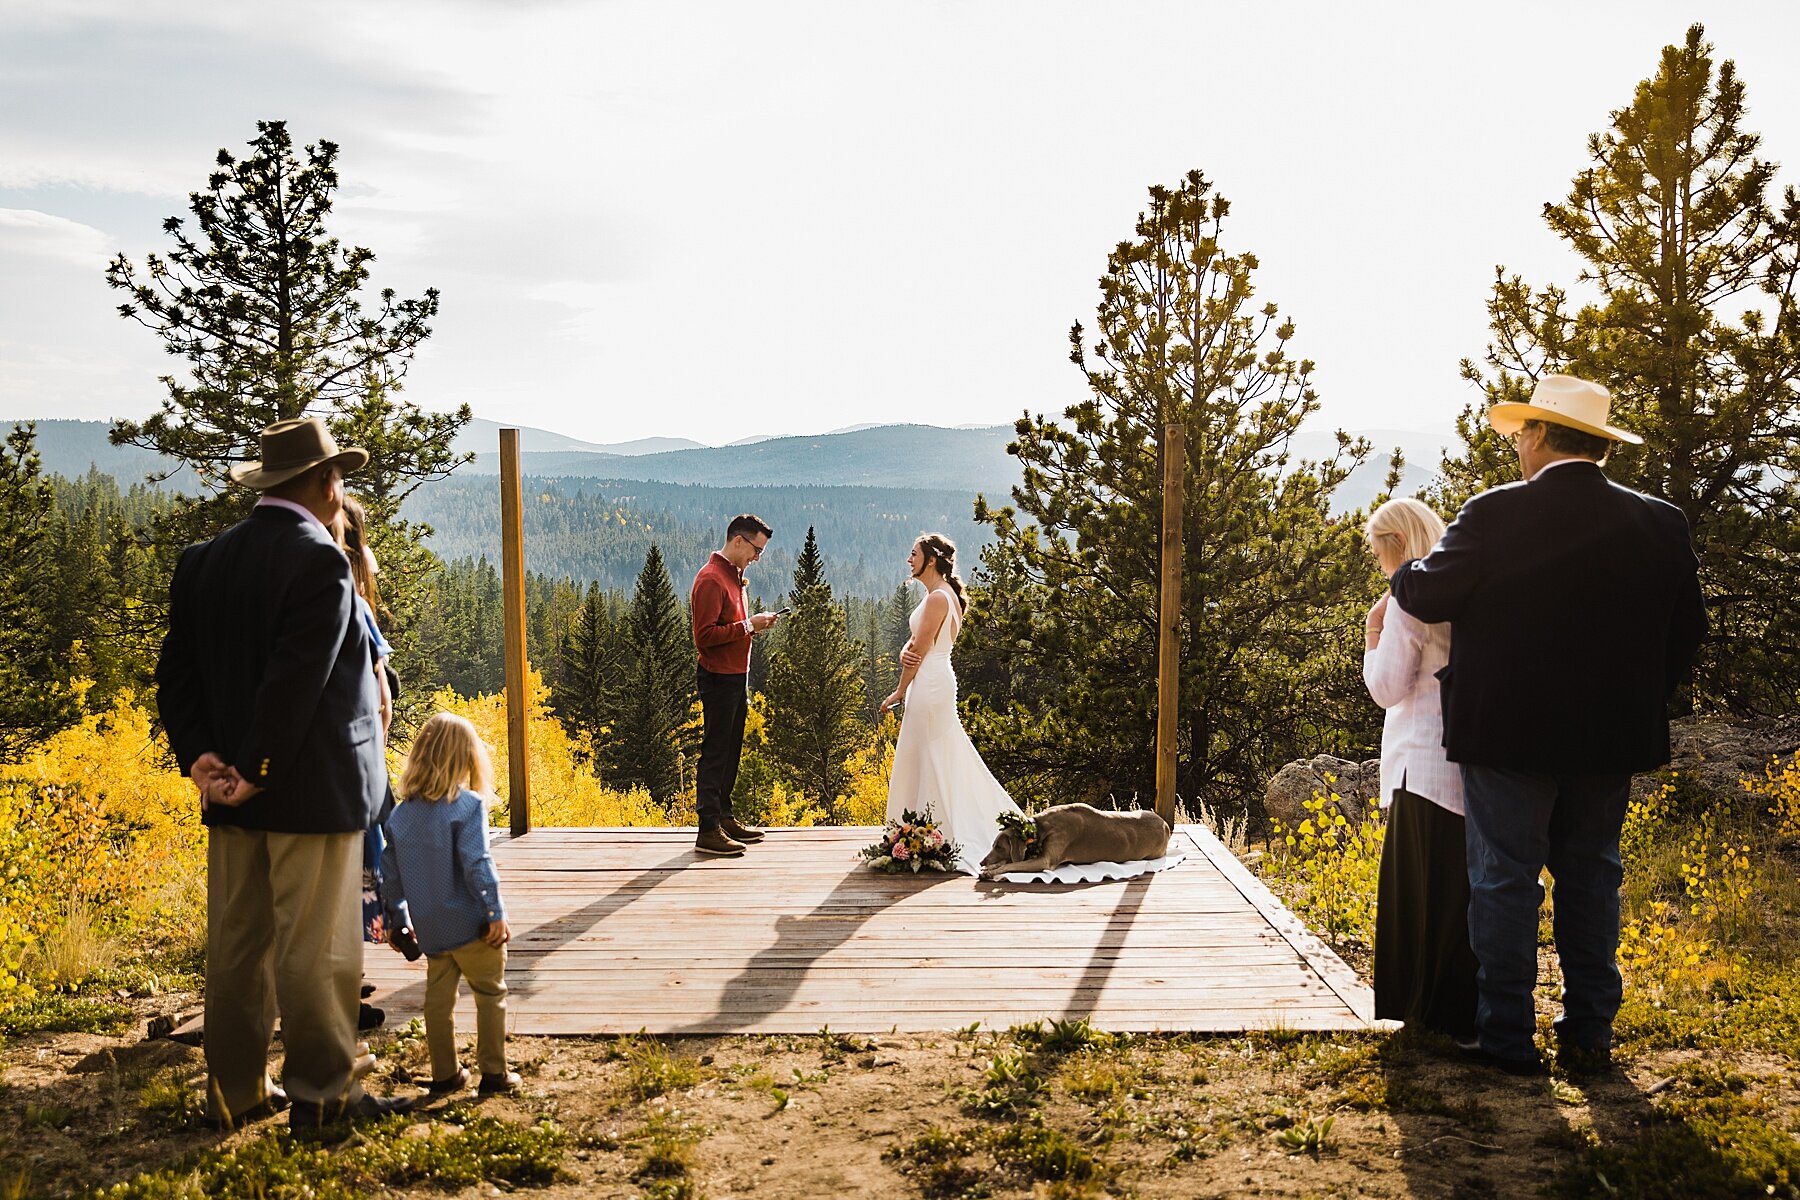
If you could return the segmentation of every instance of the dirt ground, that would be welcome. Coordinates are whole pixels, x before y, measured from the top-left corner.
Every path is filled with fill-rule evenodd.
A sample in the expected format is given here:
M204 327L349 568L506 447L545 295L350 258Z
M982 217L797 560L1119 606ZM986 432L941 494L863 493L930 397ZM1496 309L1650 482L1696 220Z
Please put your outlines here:
M509 1055L526 1077L522 1094L481 1102L479 1112L528 1125L547 1117L567 1132L562 1180L538 1192L547 1197L1107 1196L1154 1197L1507 1197L1539 1194L1593 1144L1632 1142L1652 1115L1652 1096L1681 1083L1682 1055L1632 1061L1592 1081L1512 1078L1385 1035L1095 1038L1079 1029L1059 1038L970 1030L924 1035L513 1040ZM129 1035L35 1034L12 1039L3 1050L0 1119L0 1196L77 1195L206 1150L253 1141L286 1124L280 1117L225 1135L199 1125L176 1083L196 1099L205 1070L200 1050L166 1040L147 1041ZM404 1030L378 1031L374 1091L414 1093L427 1072L421 1038ZM443 1122L446 1100L418 1109L413 1124ZM1766 1076L1784 1063L1737 1062L1737 1070ZM483 1182L451 1195L499 1195L501 1188ZM445 1196L439 1186L381 1194Z

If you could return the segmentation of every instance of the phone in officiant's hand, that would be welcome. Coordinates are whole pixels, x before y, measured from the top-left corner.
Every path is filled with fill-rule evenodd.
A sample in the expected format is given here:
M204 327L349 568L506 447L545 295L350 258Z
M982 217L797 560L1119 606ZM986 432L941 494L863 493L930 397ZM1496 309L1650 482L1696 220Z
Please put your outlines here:
M783 616L791 614L792 610L791 606L774 610L774 615L779 616Z

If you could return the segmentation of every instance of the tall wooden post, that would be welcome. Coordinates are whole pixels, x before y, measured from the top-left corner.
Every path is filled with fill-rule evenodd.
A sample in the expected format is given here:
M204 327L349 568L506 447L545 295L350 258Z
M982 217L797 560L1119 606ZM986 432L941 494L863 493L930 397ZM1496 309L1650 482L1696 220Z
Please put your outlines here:
M522 536L522 494L518 429L502 428L500 434L503 559L502 572L509 790L511 834L517 838L530 830L530 794L527 725L529 703L526 652L526 621Z
M1156 812L1172 825L1175 819L1178 730L1179 661L1182 573L1185 445L1183 424L1177 420L1165 423L1162 441L1163 465L1163 501L1161 547L1161 580L1159 614L1156 773Z

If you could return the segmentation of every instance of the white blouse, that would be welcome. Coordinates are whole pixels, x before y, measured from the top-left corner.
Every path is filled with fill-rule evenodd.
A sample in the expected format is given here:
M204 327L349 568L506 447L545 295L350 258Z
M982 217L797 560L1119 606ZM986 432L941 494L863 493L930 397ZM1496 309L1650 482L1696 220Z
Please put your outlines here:
M1459 767L1445 759L1440 691L1436 673L1448 663L1451 631L1448 623L1426 625L1409 615L1388 597L1384 626L1376 649L1365 651L1362 672L1371 696L1385 711L1380 763L1380 805L1387 808L1396 789L1401 787L1461 816L1465 812Z

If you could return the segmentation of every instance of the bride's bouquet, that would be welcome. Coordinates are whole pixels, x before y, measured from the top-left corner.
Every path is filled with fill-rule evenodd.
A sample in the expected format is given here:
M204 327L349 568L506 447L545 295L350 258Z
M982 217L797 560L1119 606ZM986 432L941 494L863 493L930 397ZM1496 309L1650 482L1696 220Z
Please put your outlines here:
M923 815L906 809L899 818L886 823L881 840L861 850L858 855L872 868L890 873L918 872L924 870L947 872L955 871L962 851L958 844L948 840L932 818L929 809Z

